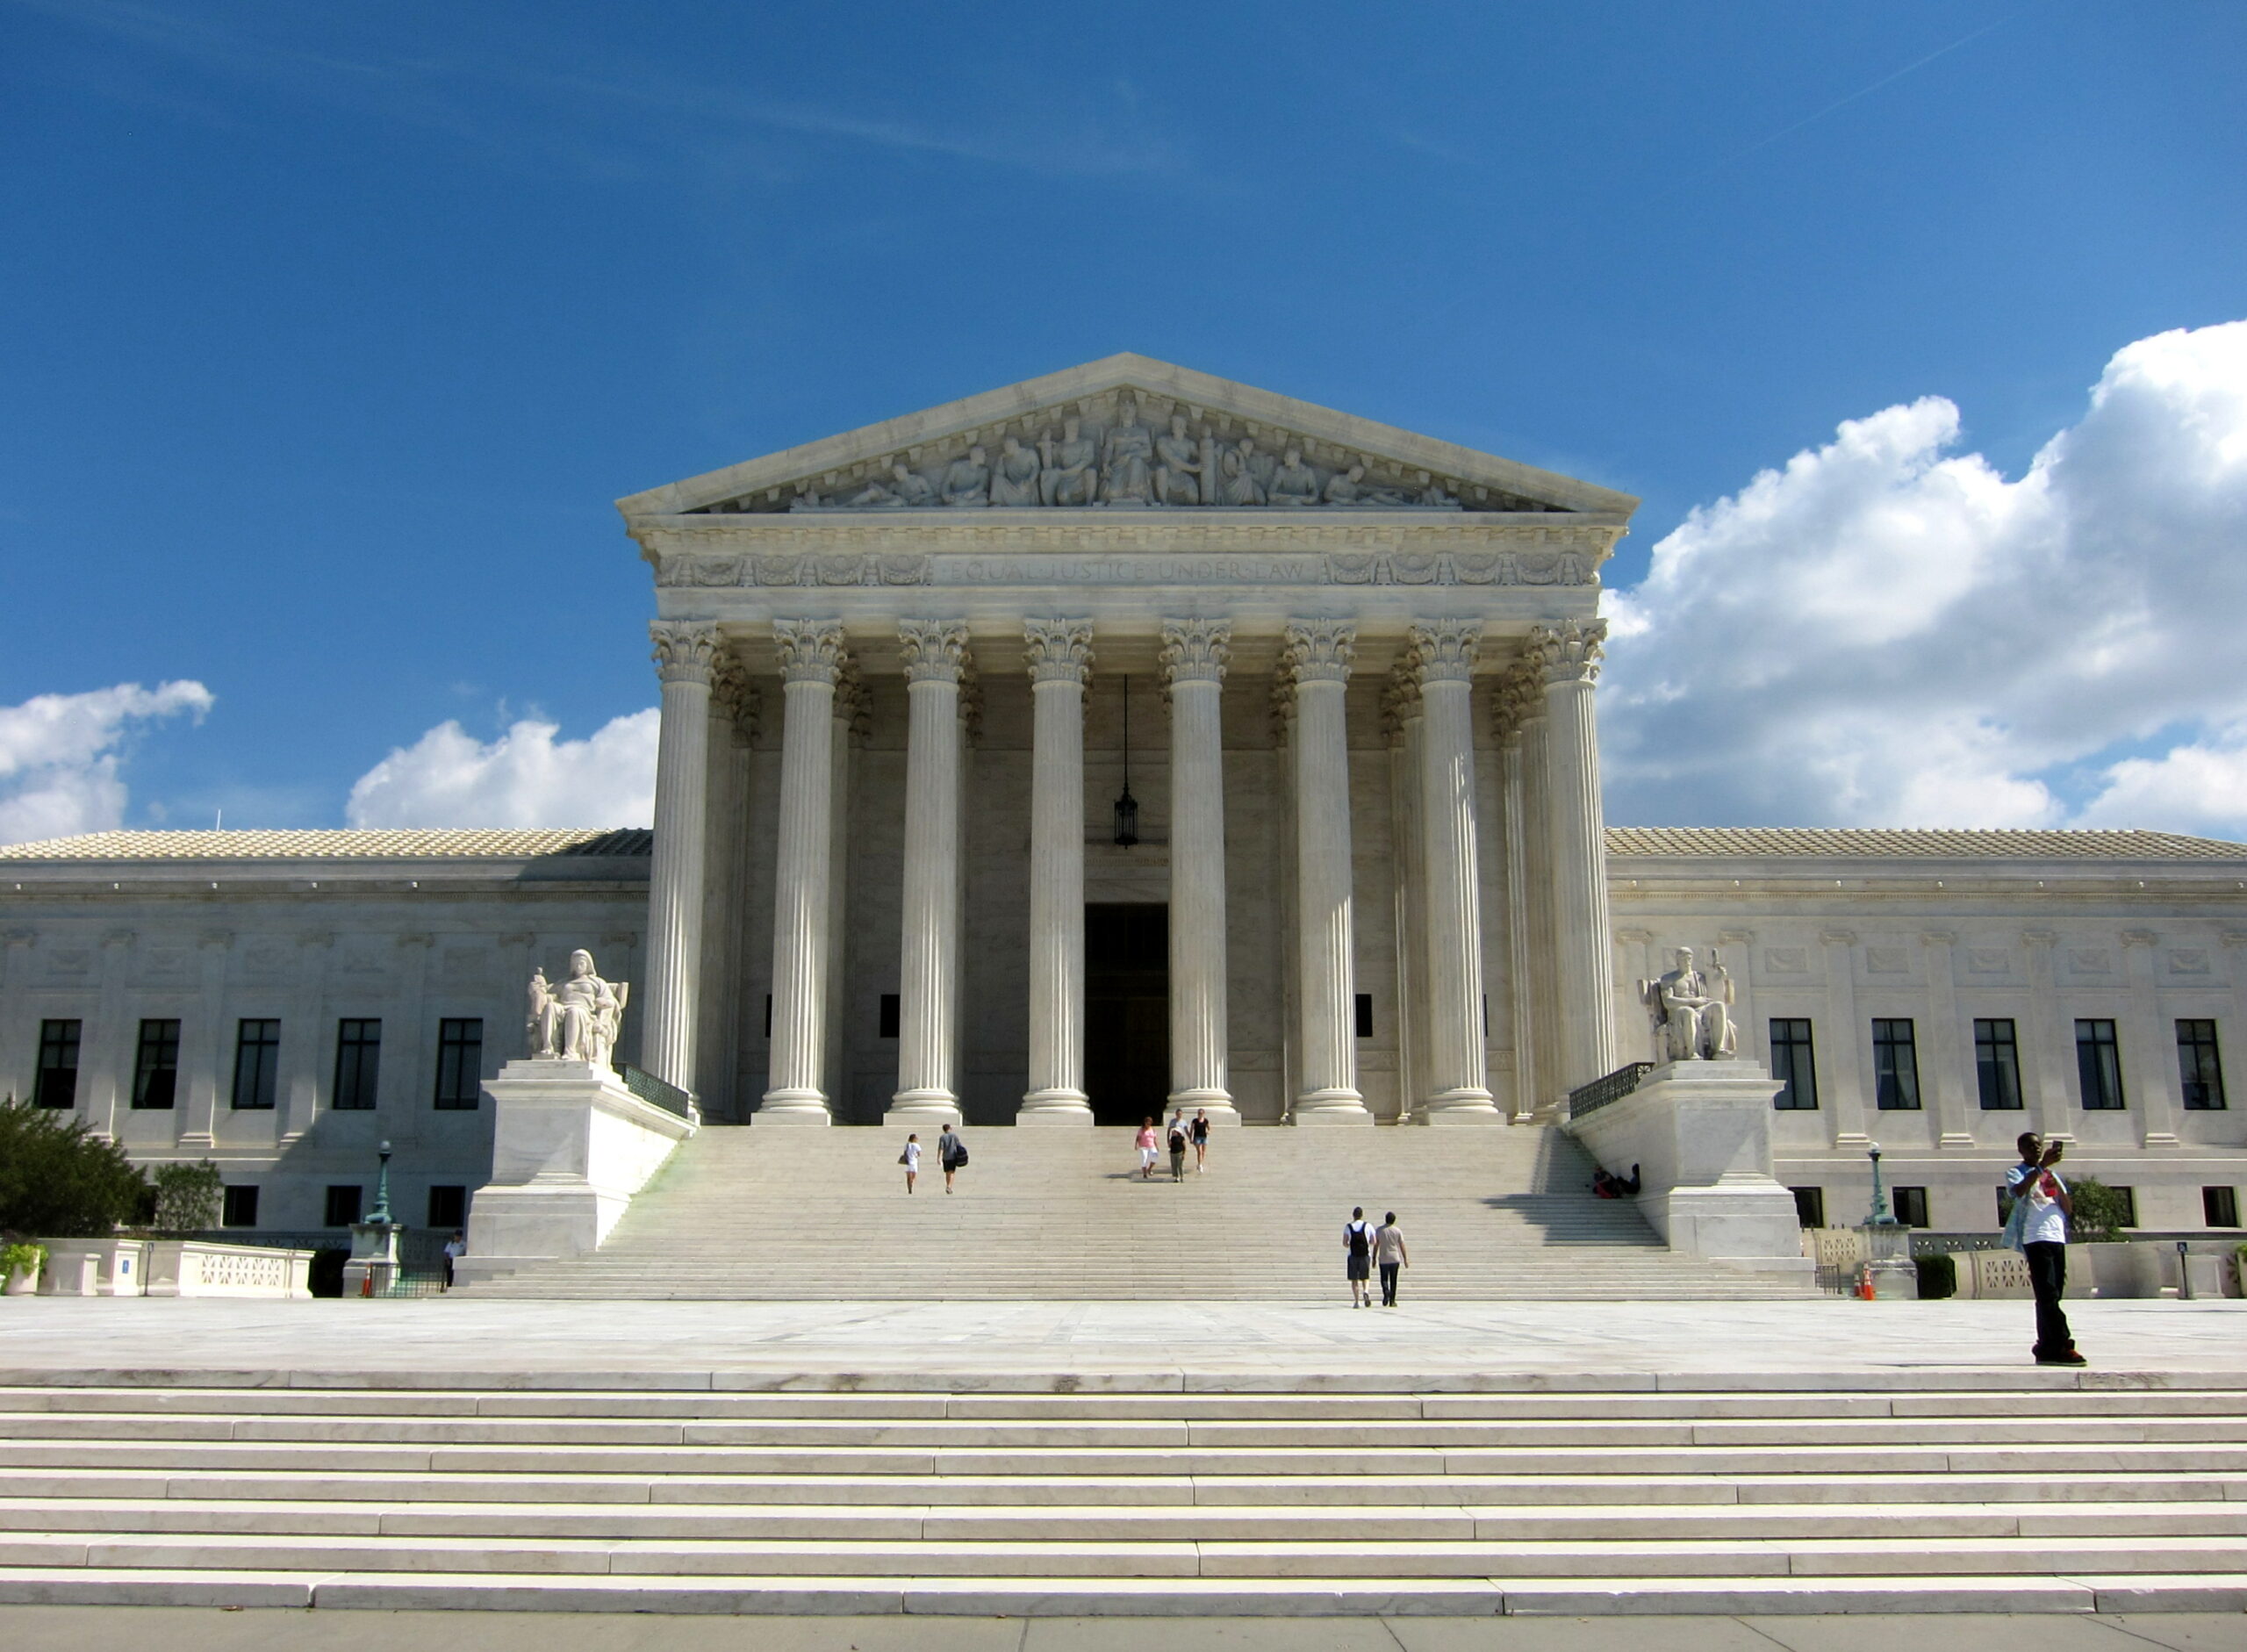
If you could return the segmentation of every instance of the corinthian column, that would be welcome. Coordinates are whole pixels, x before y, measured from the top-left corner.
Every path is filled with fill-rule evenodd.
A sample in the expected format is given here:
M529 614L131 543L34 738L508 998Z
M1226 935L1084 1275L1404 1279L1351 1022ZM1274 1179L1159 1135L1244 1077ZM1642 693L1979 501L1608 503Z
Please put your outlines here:
M1092 1116L1082 1085L1084 1002L1083 694L1092 657L1089 620L1027 621L1024 629L1034 706L1030 903L1029 1088L1017 1116L1021 1124L1090 1124Z
M1168 686L1172 721L1171 883L1169 917L1169 1000L1173 1107L1207 1110L1212 1124L1238 1123L1228 1087L1227 938L1220 688L1230 656L1230 621L1165 621L1161 659Z
M900 625L909 706L902 899L899 1087L884 1124L904 1128L930 1128L962 1119L956 1090L957 957L960 917L961 678L966 657L967 630L963 621L904 621Z
M1488 1085L1482 1027L1482 976L1471 674L1482 626L1470 621L1414 625L1411 629L1411 667L1418 680L1423 709L1421 787L1428 959L1429 1043L1425 1059L1430 1088L1421 1121L1430 1124L1499 1122Z
M1354 653L1355 627L1346 621L1289 622L1282 656L1295 696L1296 801L1302 1083L1292 1114L1297 1125L1368 1124L1374 1122L1355 1084L1353 889L1348 757L1343 698Z
M833 621L779 620L773 623L784 688L783 747L775 887L772 1031L768 1089L751 1123L824 1124L830 1123L822 1081L830 941L829 894L835 739L833 729L836 685L847 657L842 626Z
M1544 673L1547 720L1547 751L1560 1021L1560 1090L1569 1091L1604 1075L1612 1067L1615 1041L1609 903L1604 851L1604 819L1593 695L1607 628L1603 620L1586 625L1571 621L1557 628L1535 628L1530 643Z
M643 1064L656 1076L690 1092L694 1090L698 980L704 897L711 685L721 639L714 623L657 621L650 627L662 691L650 905L646 1008L642 1021Z
M1514 1069L1511 1115L1513 1122L1527 1122L1538 1107L1537 1038L1533 995L1532 889L1529 871L1524 729L1534 709L1541 709L1542 687L1518 671L1501 681L1497 693L1497 728L1500 747L1507 940L1507 997Z

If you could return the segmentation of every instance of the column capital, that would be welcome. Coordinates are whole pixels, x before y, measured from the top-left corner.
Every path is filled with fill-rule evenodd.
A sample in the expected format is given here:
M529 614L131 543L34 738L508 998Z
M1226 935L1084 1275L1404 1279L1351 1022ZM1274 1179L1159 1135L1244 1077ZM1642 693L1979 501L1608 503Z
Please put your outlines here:
M1230 660L1231 620L1164 619L1159 628L1164 645L1159 656L1167 685L1192 681L1222 683Z
M1503 747L1518 747L1529 722L1544 715L1542 680L1533 670L1526 667L1514 669L1497 679L1493 691L1493 721L1497 739Z
M964 620L908 620L899 621L898 631L903 657L905 679L908 684L928 681L959 683L968 664L968 632Z
M1441 681L1470 682L1482 628L1479 621L1450 620L1429 623L1413 623L1409 630L1410 646L1404 668L1422 685Z
M1403 740L1406 724L1425 715L1419 686L1407 667L1401 665L1392 672L1383 685L1382 707L1382 726L1393 743Z
M1294 686L1307 682L1347 682L1354 659L1355 624L1346 621L1289 621L1285 628L1281 658L1289 679Z
M844 724L851 738L862 741L871 730L871 700L863 679L848 657L836 678L832 712L835 720Z
M837 620L774 619L773 627L783 683L815 682L834 685L849 658L843 627Z
M1530 657L1547 685L1597 682L1609 627L1604 620L1593 620L1589 624L1569 620L1558 627L1533 627L1528 643Z
M1024 620L1026 662L1032 684L1067 680L1081 686L1088 680L1094 660L1092 620L1057 617L1048 620Z
M736 655L729 650L721 651L714 669L712 684L714 706L723 714L734 744L747 748L757 733L760 708L759 694Z
M657 667L659 679L663 683L686 682L710 684L720 650L719 627L709 622L656 621L650 624L650 635L654 646L651 657Z

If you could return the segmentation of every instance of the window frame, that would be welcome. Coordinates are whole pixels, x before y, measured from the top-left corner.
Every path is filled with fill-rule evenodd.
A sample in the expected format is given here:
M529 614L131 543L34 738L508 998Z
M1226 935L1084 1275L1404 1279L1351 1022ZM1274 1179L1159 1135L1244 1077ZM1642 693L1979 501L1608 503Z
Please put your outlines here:
M2080 1110L2086 1111L2126 1111L2128 1105L2120 1055L2117 1018L2076 1017L2074 1022Z
M2211 1228L2233 1229L2239 1227L2236 1189L2230 1186L2205 1186L2201 1189L2204 1225Z
M1890 1189L1892 1212L1898 1222L1906 1226L1924 1231L1930 1227L1928 1190L1925 1185L1899 1185Z
M337 1040L329 1103L332 1110L345 1111L375 1110L378 1107L382 1021L380 1017L338 1017ZM352 1075L349 1086L346 1084L347 1071ZM365 1029L372 1029L371 1038L366 1035Z
M219 1225L224 1229L255 1230L258 1225L259 1183L228 1183L222 1188L222 1203ZM247 1220L236 1220L239 1207L247 1204Z
M1825 1203L1822 1186L1804 1186L1789 1188L1796 1206L1798 1226L1817 1229L1825 1227Z
M1773 1095L1773 1110L1818 1111L1820 1104L1813 1017L1770 1017L1767 1028L1772 1076L1780 1080L1783 1087ZM1798 1051L1801 1058L1799 1073L1796 1058ZM1798 1040L1793 1034L1796 1028L1801 1030Z
M176 1110L177 1106L178 1060L182 1023L179 1018L143 1017L139 1024L130 1104L130 1110ZM161 1089L162 1099L154 1099Z
M2025 1096L2021 1071L2017 1021L2013 1017L1978 1017L1973 1021L1978 1096L1981 1111L2025 1111ZM2011 1100L1992 1099L1992 1088L2002 1092L2009 1081Z
M1877 1111L1923 1111L1916 1056L1915 1026L1911 1017L1871 1017L1876 1107Z
M478 1016L440 1017L437 1054L432 1103L434 1110L476 1111L480 1106L484 1018ZM456 1030L473 1028L472 1038Z
M59 1110L75 1109L83 1054L83 1018L41 1019L37 1065L33 1083L33 1106ZM49 1059L66 1052L70 1059L66 1066L59 1059ZM67 1083L60 1079L50 1080L49 1074L68 1074ZM60 1090L60 1100L54 1095Z
M2174 1022L2178 1047L2180 1103L2184 1110L2199 1111L2229 1110L2222 1081L2217 1021L2213 1017L2179 1017ZM2194 1100L2196 1088L2201 1099ZM2193 1030L2188 1039L2188 1029Z
M465 1184L431 1184L427 1192L427 1226L449 1232L465 1228L468 1213L470 1190ZM457 1202L457 1214L449 1217L440 1216L441 1196L449 1196Z
M364 1216L366 1191L363 1184L326 1184L324 1198L322 1226L329 1228L350 1226L361 1221ZM352 1213L347 1220L334 1220L339 1204L347 1202L339 1199L339 1196L348 1193L351 1196L348 1202Z
M275 1017L239 1017L236 1047L229 1110L236 1111L274 1111L277 1104L282 1021ZM257 1030L254 1043L252 1029Z

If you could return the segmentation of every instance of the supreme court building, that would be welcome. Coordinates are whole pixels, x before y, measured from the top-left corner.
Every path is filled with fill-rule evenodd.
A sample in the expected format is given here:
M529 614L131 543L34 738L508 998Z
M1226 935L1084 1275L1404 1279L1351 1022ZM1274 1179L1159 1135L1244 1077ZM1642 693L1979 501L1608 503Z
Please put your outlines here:
M662 728L653 831L116 834L1 849L0 1075L16 1094L77 1108L143 1158L209 1157L299 1226L381 1134L398 1139L404 1185L473 1189L488 1168L490 1127L474 1084L520 1052L523 980L582 944L634 992L621 1049L721 1124L1091 1126L1181 1106L1250 1125L1536 1127L1581 1088L1652 1052L1644 988L1684 945L1728 974L1740 1053L1784 1080L1773 1130L1781 1179L1855 1220L1866 1144L1877 1138L1923 1225L1986 1227L1990 1166L2027 1126L2069 1135L2085 1167L2135 1190L2148 1226L2235 1225L2247 1141L2224 1088L2222 1052L2247 1027L2247 846L2155 833L1714 830L1604 826L1597 752L1601 572L1637 505L1628 495L1128 354L630 496L619 508L652 574ZM345 1053L372 1036L384 1064L347 1103ZM176 1074L146 1101L150 1026Z

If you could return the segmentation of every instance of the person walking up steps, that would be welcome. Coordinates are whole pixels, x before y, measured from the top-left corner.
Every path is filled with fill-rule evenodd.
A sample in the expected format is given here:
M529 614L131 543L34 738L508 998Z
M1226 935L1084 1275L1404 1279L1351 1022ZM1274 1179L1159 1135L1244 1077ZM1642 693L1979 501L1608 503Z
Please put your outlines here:
M1182 1117L1174 1117L1171 1122L1167 1134L1167 1144L1174 1182L1183 1182L1185 1160L1188 1144L1188 1136Z
M1157 1160L1158 1149L1155 1120L1152 1117L1145 1117L1135 1138L1139 1156L1141 1180L1150 1180Z
M904 1167L907 1189L909 1195L913 1193L919 1169L922 1150L915 1133L910 1133L897 1162Z
M1379 1273L1382 1306L1393 1308L1396 1305L1400 1268L1409 1266L1409 1253L1396 1221L1396 1212L1388 1212L1382 1225L1375 1232L1374 1255Z
M1205 1109L1198 1110L1188 1132L1195 1152L1196 1174L1206 1173L1206 1155L1211 1125Z
M954 1177L957 1172L968 1162L968 1152L953 1125L948 1122L941 1132L938 1145L940 1167L944 1175L945 1192L949 1195L954 1191Z
M1369 1284L1374 1229L1364 1218L1363 1207L1354 1207L1349 1222L1346 1224L1344 1233L1346 1274L1352 1295L1353 1308L1365 1308L1373 1305Z
M2005 1243L2024 1253L2035 1304L2036 1340L2031 1351L2038 1365L2081 1366L2088 1363L2072 1342L2071 1328L2060 1304L2065 1282L2067 1230L2072 1212L2071 1196L2055 1168L2063 1155L2063 1143L2043 1144L2035 1132L2023 1132L2016 1141L2021 1161L2007 1172L2006 1187L2014 1201L2004 1232Z

